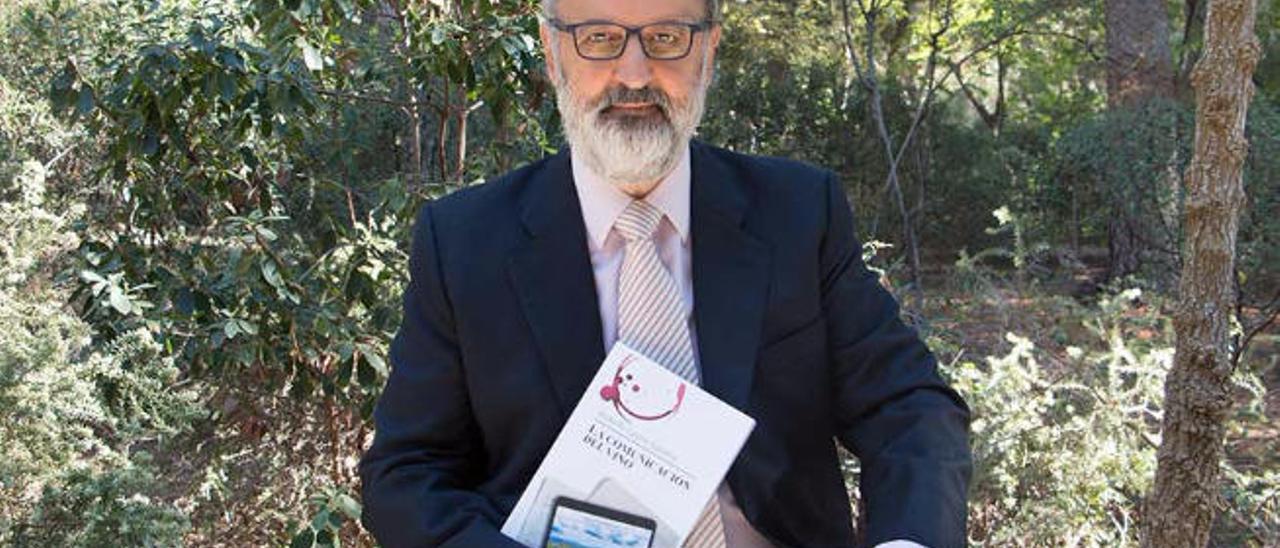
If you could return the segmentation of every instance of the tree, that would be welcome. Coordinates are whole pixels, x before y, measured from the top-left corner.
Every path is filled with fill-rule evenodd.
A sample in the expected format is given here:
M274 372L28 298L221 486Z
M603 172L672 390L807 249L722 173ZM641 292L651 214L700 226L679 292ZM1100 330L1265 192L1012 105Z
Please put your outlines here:
M1105 0L1106 29L1106 83L1109 109L1138 109L1155 99L1171 99L1174 94L1174 74L1169 39L1169 18L1163 0ZM1150 215L1144 213L1135 196L1142 193L1129 182L1122 182L1119 188L1107 189L1118 197L1111 202L1116 210L1109 221L1108 234L1110 277L1114 278L1136 273L1141 262L1140 253L1144 248L1157 246L1168 247L1170 238L1160 238L1166 231L1152 229L1156 224ZM1176 187L1176 176L1152 174L1157 177L1165 176L1163 188Z
M1175 360L1166 385L1163 433L1154 485L1147 498L1143 545L1149 547L1206 546L1216 507L1226 416L1231 404L1232 354L1229 343L1235 299L1235 247L1240 214L1245 205L1242 172L1248 146L1244 135L1246 115L1254 90L1251 78L1261 52L1254 31L1256 6L1253 0L1212 0L1208 9L1204 54L1191 75L1198 99L1194 155L1186 174L1188 193L1185 214L1185 241L1179 290L1181 297L1173 318L1177 337Z
M90 26L50 1L47 16L29 15L32 40L54 41L81 27L94 41L58 49L61 59L44 67L53 110L88 135L83 154L93 162L77 182L88 202L68 302L90 328L93 346L107 345L124 334L146 329L180 368L184 381L201 387L214 416L181 448L162 451L181 458L191 477L219 477L220 489L237 496L191 507L190 543L275 544L281 535L356 537L359 511L348 492L355 484L355 459L371 433L369 417L387 373L384 351L399 321L408 242L420 200L493 173L504 158L544 148L535 99L537 4L531 0L416 2L389 0L191 1L110 0L83 9L106 14ZM262 456L253 467L223 467L243 446ZM301 520L311 503L320 519Z
M902 222L902 241L906 248L911 282L916 295L920 296L921 282L921 269L918 237L911 213L907 207L899 177L899 164L914 135L939 83L935 78L940 39L947 31L951 24L952 2L944 2L940 24L929 32L929 49L924 89L911 125L896 154L894 150L895 144L885 121L883 91L877 72L875 47L879 20L891 3L874 0L867 2L858 0L858 8L864 24L865 42L861 61L855 48L852 36L852 24L848 0L841 0L840 4L847 57L859 81L870 96L871 115L883 146L888 168L886 186L889 190ZM928 7L931 14L934 10L934 2L929 2Z
M1174 74L1169 39L1169 19L1164 2L1157 0L1107 0L1105 6L1106 19L1107 73L1108 106L1132 106L1154 97L1170 97L1173 93Z

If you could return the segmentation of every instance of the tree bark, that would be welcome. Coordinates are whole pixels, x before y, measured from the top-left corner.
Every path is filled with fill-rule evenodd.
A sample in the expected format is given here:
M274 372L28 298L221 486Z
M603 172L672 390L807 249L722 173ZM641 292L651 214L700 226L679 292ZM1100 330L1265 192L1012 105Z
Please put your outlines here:
M1109 106L1135 106L1153 97L1172 97L1174 89L1174 75L1169 38L1169 20L1163 0L1107 0L1105 4L1107 58L1106 75Z
M1153 98L1172 98L1174 94L1174 70L1169 38L1169 20L1164 0L1105 0L1106 47L1106 78L1108 107L1114 110L1140 108ZM1131 203L1129 189L1110 189L1117 195L1108 227L1109 243L1109 278L1114 279L1136 273L1141 263L1142 241L1151 239L1158 212L1150 216L1134 212L1124 204Z
M1254 90L1251 78L1261 50L1254 34L1256 7L1254 0L1212 0L1208 8L1205 51L1190 77L1197 96L1197 107L1194 156L1185 176L1188 195L1184 220L1186 233L1179 302L1173 315L1177 339L1174 363L1166 384L1162 443L1158 451L1158 466L1153 487L1146 500L1141 544L1146 547L1199 547L1207 545L1219 495L1219 471L1222 459L1226 417L1231 403L1229 379L1232 372L1230 340L1231 311L1235 309L1234 259L1239 216L1245 200L1241 173L1248 146L1244 133L1247 110Z

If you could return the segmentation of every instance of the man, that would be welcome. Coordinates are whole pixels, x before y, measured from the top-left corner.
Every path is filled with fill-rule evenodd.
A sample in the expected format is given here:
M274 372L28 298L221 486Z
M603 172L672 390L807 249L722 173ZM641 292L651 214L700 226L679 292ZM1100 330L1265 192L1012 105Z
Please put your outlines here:
M963 546L966 488L970 471L966 406L939 378L934 360L914 333L899 321L896 304L862 263L847 201L833 174L794 162L740 155L690 140L699 121L720 35L715 0L547 0L541 34L569 150L424 206L417 221L402 326L391 348L393 369L375 415L377 434L361 465L365 526L386 546L508 546L499 530L614 340L630 343L757 420L756 426L692 536L705 546L849 546L855 539L833 437L861 458L867 544Z

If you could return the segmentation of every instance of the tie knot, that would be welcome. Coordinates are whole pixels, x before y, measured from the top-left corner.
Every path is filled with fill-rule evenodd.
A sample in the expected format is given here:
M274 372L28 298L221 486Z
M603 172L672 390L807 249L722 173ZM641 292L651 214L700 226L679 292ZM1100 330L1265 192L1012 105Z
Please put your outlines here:
M623 238L629 242L640 240L646 240L652 238L663 216L662 211L643 200L633 200L616 220L615 227Z

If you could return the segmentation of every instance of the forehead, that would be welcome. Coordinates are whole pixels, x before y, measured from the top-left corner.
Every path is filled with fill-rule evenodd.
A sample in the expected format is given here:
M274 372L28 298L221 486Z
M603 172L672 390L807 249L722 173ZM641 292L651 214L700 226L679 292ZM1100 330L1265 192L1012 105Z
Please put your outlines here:
M646 22L675 19L680 20L696 20L705 17L706 0L557 0L556 5L557 16L569 20L579 20L602 19L627 24L641 24Z

